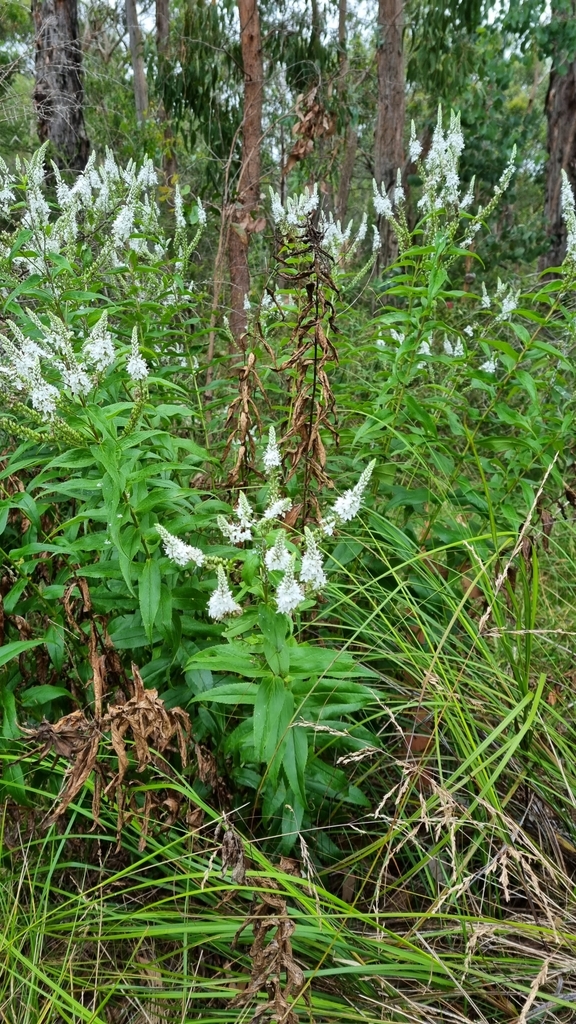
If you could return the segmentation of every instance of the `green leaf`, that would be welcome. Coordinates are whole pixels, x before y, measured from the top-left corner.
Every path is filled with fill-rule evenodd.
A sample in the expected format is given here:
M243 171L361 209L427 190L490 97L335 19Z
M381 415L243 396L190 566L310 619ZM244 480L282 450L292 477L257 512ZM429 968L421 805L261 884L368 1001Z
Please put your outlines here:
M250 655L245 645L233 642L225 645L217 645L195 653L187 663L186 669L201 668L209 669L214 672L221 672L230 673L248 678L258 678L268 674L268 670L254 657Z
M69 691L62 687L46 684L31 687L23 692L21 699L22 706L29 707L35 704L45 704L51 701L64 697L68 699L73 699Z
M139 583L138 593L140 610L145 631L150 641L152 640L152 630L160 604L162 583L159 562L156 558L147 558Z
M293 793L298 796L303 806L306 805L304 773L308 756L308 739L305 730L297 725L288 729L284 746L282 763L285 774Z
M272 676L263 679L258 686L254 707L253 724L254 748L255 756L258 761L269 761L275 752L278 742L278 734L287 691L282 680L276 676Z
M272 672L276 675L286 677L290 668L290 659L289 650L285 640L289 628L289 624L286 616L277 613L267 606L260 606L258 620L264 639L263 649L266 660Z
M233 705L240 704L254 704L258 693L258 685L246 681L241 683L224 684L213 688L207 692L196 695L192 699L193 702L206 701Z
M43 639L33 639L35 640L16 641L3 645L0 649L0 667L6 665L9 661L23 653L43 643Z

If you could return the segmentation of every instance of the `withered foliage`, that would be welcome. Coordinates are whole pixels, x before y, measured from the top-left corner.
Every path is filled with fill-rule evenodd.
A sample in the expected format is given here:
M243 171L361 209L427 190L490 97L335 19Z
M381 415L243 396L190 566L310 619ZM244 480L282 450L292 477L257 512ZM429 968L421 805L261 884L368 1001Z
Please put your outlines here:
M285 166L281 172L285 177L295 165L310 154L313 150L316 139L333 135L336 127L336 117L325 108L317 99L318 86L316 85L305 94L300 94L297 99L295 107L295 113L298 119L291 130L296 141L289 155Z
M127 801L127 774L131 764L127 746L128 738L132 741L132 766L140 773L151 763L157 764L166 772L168 765L160 759L161 755L177 747L184 767L187 762L187 749L191 730L188 713L179 708L167 709L155 689L145 689L137 666L132 664L134 694L128 701L108 705L105 713L101 712L102 702L96 705L101 713L90 719L80 710L65 716L54 724L44 721L38 728L21 730L31 739L40 744L40 756L44 757L51 749L70 762L64 778L64 783L55 806L47 820L47 824L53 823L62 815L94 771L95 784L92 810L94 821L98 821L101 797L115 794L118 810L117 830L119 835L129 812L143 815L140 848L144 848L152 812L163 807L167 825L175 821L179 808L179 797L171 792L166 797L147 791L143 808L137 808L133 801ZM110 758L99 758L103 744L108 749L112 747L117 759L117 769L110 775Z
M292 355L276 368L279 373L290 372L292 402L288 427L281 440L281 444L296 442L288 454L291 462L288 479L294 475L303 461L305 468L303 514L307 517L311 500L310 485L313 479L321 487L334 487L333 483L326 473L326 452L320 431L328 430L337 446L339 437L336 427L336 412L335 401L327 371L328 363L338 363L337 349L327 335L329 331L336 332L335 309L329 297L330 291L336 295L338 291L331 275L332 258L323 247L323 233L315 225L311 214L301 235L302 249L290 257L303 257L306 261L302 269L294 273L291 267L290 281L304 287L306 300L299 311L291 336Z
M252 925L254 939L250 949L252 963L250 980L245 989L233 998L231 1007L244 1007L262 991L266 994L267 1000L258 1006L251 1019L253 1023L265 1017L286 1024L298 1024L298 1018L291 1001L300 994L304 986L304 974L294 959L291 938L295 930L295 924L288 915L285 899L281 896L272 880L258 877L254 882L260 888L249 915L234 937L232 948L236 947L240 935L247 926ZM273 928L275 933L268 939L268 934ZM280 978L285 974L284 985Z
M229 406L225 429L230 431L226 443L222 458L224 462L227 458L234 441L238 446L235 464L227 479L227 487L233 487L237 485L243 473L250 469L255 470L255 444L250 431L253 426L257 426L260 433L262 432L262 422L254 397L258 390L267 403L266 392L255 368L256 360L254 353L249 352L245 364L238 369L239 379L239 395Z

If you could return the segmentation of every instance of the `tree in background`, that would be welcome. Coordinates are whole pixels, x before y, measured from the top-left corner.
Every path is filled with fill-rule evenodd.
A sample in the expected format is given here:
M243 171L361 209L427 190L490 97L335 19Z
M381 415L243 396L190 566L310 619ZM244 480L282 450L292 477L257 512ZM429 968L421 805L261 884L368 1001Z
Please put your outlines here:
M143 122L148 111L149 102L148 97L148 87L144 64L142 35L139 24L136 4L136 0L125 0L125 10L133 74L134 95L137 119L139 123Z
M231 303L230 325L233 336L238 341L246 332L247 318L245 304L250 288L250 276L248 262L248 248L251 233L260 227L258 220L254 220L252 215L258 206L260 195L263 87L264 74L259 14L257 0L238 0L242 60L244 76L244 93L242 127L242 154L237 196L232 212L229 235L229 252Z
M566 223L562 216L561 192L562 171L566 171L573 189L576 182L576 5L573 0L553 0L551 11L552 15L549 28L549 36L552 61L546 104L548 132L547 142L548 154L544 211L550 247L542 262L545 267L560 266L566 251Z
M406 100L406 90L403 47L404 0L378 0L378 33L376 55L378 86L378 100L375 135L374 176L377 183L390 195L395 183L398 169L403 166L403 140ZM384 263L388 263L396 255L396 243L387 220L383 219L381 225L381 233Z
M35 85L33 95L40 141L51 141L58 166L72 170L82 170L87 162L90 146L84 123L82 69L82 52L79 38L77 5L76 0L33 0L32 8L35 30Z

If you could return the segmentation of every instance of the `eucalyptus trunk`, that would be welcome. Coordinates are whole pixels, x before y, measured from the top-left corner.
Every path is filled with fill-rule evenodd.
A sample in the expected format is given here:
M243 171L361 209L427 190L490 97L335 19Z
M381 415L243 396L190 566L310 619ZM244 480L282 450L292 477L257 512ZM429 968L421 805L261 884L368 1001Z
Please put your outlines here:
M562 215L561 200L562 169L566 172L573 189L576 185L576 61L572 61L565 69L564 73L552 68L546 102L546 110L548 125L547 141L548 159L546 176L545 213L549 248L542 260L542 268L557 266L561 265L566 252L566 226Z
M247 316L244 305L251 286L248 259L248 251L251 233L261 225L251 217L259 204L260 192L263 89L263 64L259 14L257 0L237 0L240 24L242 61L244 73L244 96L243 117L241 130L242 140L241 164L236 201L232 208L228 242L231 295L230 327L236 341L240 341L247 329Z
M133 82L137 122L142 123L146 116L148 109L148 89L143 56L143 40L138 20L136 4L135 0L125 0L125 9L133 74Z
M35 29L35 83L33 98L37 119L38 134L41 142L49 141L53 145L55 162L63 169L82 171L87 162L90 146L84 122L82 70L82 53L79 35L77 5L76 0L32 0L32 12Z
M383 185L389 196L395 184L398 168L402 167L404 162L403 137L405 114L405 73L403 49L404 0L379 0L378 11L378 44L376 53L378 85L378 101L375 140L374 167L375 179L379 186ZM397 256L396 242L387 221L381 223L382 257L387 264Z
M160 83L164 83L169 72L168 63L169 52L170 20L169 0L156 0L156 41L159 69ZM169 117L163 100L159 109L159 116L163 126L164 145L163 150L163 169L164 183L168 186L174 184L177 173L177 165L174 136Z

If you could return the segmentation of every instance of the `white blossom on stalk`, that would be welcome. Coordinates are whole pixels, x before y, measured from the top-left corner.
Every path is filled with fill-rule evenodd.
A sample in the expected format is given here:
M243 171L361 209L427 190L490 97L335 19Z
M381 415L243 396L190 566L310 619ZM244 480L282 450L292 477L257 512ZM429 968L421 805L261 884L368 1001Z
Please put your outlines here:
M90 377L83 366L74 360L68 365L59 361L56 364L60 372L61 377L64 384L72 393L75 396L89 393L92 389L93 383Z
M277 441L275 429L273 426L269 426L268 444L263 456L263 463L265 472L268 476L274 469L281 467L281 453Z
M561 200L562 210L567 231L566 248L566 260L576 261L576 212L574 196L566 170L562 170Z
M240 491L237 505L235 509L235 513L241 525L245 528L249 528L252 524L254 516L254 512L244 492Z
M309 528L305 526L306 548L302 560L300 575L301 582L308 583L315 590L319 590L327 584L327 578L323 566L323 562L322 555L318 547L314 536Z
M11 205L15 202L15 196L12 187L15 183L15 179L10 173L6 164L0 157L0 216L8 217Z
M321 519L319 525L321 532L326 536L333 536L336 526L336 519L334 516L330 516L326 519Z
M94 365L97 371L102 372L114 361L115 353L113 339L108 329L108 314L105 310L102 315L92 329L83 346L83 353L85 358Z
M373 182L373 201L375 210L378 215L383 216L387 219L391 219L393 216L393 210L391 201L386 193L384 185L383 184L380 188L374 179Z
M482 288L481 307L488 309L491 307L491 300L486 288L485 282L482 282Z
M396 184L394 192L394 205L396 206L400 205L405 202L405 192L402 183L402 176L401 169L398 167Z
M493 374L497 371L498 361L496 357L490 357L480 365L479 369L487 373Z
M186 543L179 538L173 535L160 524L156 524L156 529L162 540L166 555L174 561L179 567L184 567L192 563L198 566L202 566L205 560L205 555L200 549Z
M318 187L315 183L312 190L307 189L303 194L295 197L288 197L284 209L279 195L270 188L270 192L272 207L272 216L274 221L283 232L291 228L303 227L307 219L318 207L319 201Z
M133 205L128 201L116 216L111 228L113 241L116 247L120 247L131 235L134 225L135 209Z
M138 330L136 326L133 327L131 342L131 354L127 363L127 372L131 379L136 382L146 379L148 375L148 367L146 362L140 353L138 341Z
M206 225L207 217L206 212L199 197L197 200L197 215L199 227L202 228Z
M347 522L354 518L360 509L364 493L368 486L376 461L372 460L363 472L354 488L348 490L335 501L332 511L336 519L342 522Z
M381 239L380 234L376 225L373 225L373 233L372 252L374 253L378 252L381 246Z
M472 338L474 334L474 330L472 326L471 325L467 325L463 328L463 332L471 338Z
M219 621L228 616L241 614L242 610L240 605L236 602L230 589L223 566L217 566L217 587L210 597L208 604L208 613L212 619Z
M512 312L517 308L520 292L519 290L514 292L511 288L502 300L501 309L500 314L496 317L496 321L500 322L508 320Z
M270 503L263 513L262 517L265 521L277 519L285 515L292 507L292 501L288 498L279 498Z
M186 226L186 220L184 214L182 194L178 183L176 183L174 190L174 210L175 226L177 231L184 230Z
M290 562L278 587L276 593L276 603L278 612L290 615L305 598L305 593L301 585L296 581L294 573L294 556L291 556Z
M461 339L457 338L455 342L451 342L446 334L443 341L443 350L446 355L453 358L462 358L465 354L463 345Z
M408 148L408 153L410 162L415 163L419 158L422 152L422 146L416 136L415 122L412 119L411 124L411 133Z
M285 540L285 534L283 530L280 530L276 538L273 546L267 550L264 557L265 565L269 571L275 571L279 570L284 571L288 569L291 563L292 557L286 547Z

